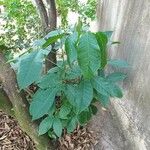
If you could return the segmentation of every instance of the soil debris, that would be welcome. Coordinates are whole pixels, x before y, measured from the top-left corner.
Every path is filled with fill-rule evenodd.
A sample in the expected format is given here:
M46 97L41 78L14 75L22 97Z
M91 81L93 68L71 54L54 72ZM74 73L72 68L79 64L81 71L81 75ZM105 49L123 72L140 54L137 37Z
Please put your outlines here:
M4 112L0 111L0 150L35 150L34 145L34 144L28 135L21 130L16 120L13 118L5 114Z

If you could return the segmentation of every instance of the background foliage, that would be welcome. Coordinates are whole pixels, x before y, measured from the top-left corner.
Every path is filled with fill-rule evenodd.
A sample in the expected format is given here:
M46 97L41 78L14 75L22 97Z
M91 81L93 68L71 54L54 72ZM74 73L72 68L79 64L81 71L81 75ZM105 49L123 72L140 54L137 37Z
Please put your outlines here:
M0 14L1 24L1 28L0 30L3 31L3 32L0 37L0 45L4 45L9 48L11 48L15 51L18 51L24 49L28 49L31 45L32 42L36 39L41 36L40 21L39 17L36 11L36 9L33 5L31 1L25 0L1 0L0 3L4 7L4 11Z
M88 0L83 3L81 1L77 0L56 0L58 10L58 14L60 14L61 20L61 24L63 27L67 27L68 23L68 17L67 19L69 11L71 11L76 13L80 16L79 17L83 19L85 23L89 23L90 22L96 18L96 7L97 1L95 0Z
M14 57L12 56L13 52L10 49L16 52L29 49L34 40L38 39L38 38L42 37L43 33L42 32L41 22L35 6L33 5L32 1L28 0L0 0L0 5L4 7L4 11L2 11L0 15L1 23L0 29L1 33L0 38L0 45L1 49L4 49L6 54L7 54L8 59L12 59ZM87 4L83 4L79 1L73 0L67 1L69 0L56 0L58 16L59 15L61 19L61 27L65 28L69 25L68 22L68 14L70 11L75 12L87 23L95 19L96 7L96 0L89 0L85 3Z

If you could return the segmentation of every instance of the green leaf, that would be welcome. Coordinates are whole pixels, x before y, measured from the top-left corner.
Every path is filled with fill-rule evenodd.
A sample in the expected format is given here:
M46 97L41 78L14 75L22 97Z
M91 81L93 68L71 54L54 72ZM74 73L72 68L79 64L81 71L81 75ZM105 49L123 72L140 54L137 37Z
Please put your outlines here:
M107 107L110 102L110 101L109 97L101 94L97 93L97 100L104 106L102 107Z
M92 81L93 85L93 88L95 88L95 90L103 95L108 96L110 96L110 90L108 88L110 85L109 84L104 78L100 77L97 77L92 80L93 82Z
M17 74L17 78L18 84L20 89L24 89L28 87L31 84L36 81L40 78L42 72L42 68L44 55L39 51L33 51L33 52L22 58L19 65Z
M110 86L108 88L110 91L111 96L114 97L122 98L123 96L123 95L122 91L118 85L112 84L110 82Z
M87 123L87 112L83 111L84 112L80 112L82 113L78 115L78 120L81 125L83 125Z
M53 127L55 134L59 137L61 137L62 133L62 124L60 119L59 118L55 118L53 123Z
M93 89L90 81L82 81L78 86L73 84L67 85L66 84L66 88L65 93L67 98L71 105L72 104L75 108L76 106L77 111L80 112L87 108L88 108L88 107L90 104L92 100L93 96Z
M106 77L107 80L113 82L121 81L125 79L127 76L126 74L119 72L114 72L116 73L112 73L107 76Z
M106 32L101 32L104 33L107 37L109 41L112 36L113 32L114 31L104 31Z
M92 115L90 111L88 110L81 112L78 116L78 120L81 125L84 125L85 124L90 120Z
M105 73L104 69L99 69L98 72L98 76L105 78L103 77L105 77Z
M2 1L0 1L0 5L4 5L5 3Z
M93 82L93 86L97 92L105 96L110 97L110 96L115 97L121 98L123 95L121 89L116 85L111 82L109 82L105 79L100 77L95 77L97 78L94 78Z
M45 41L42 37L41 39L35 40L32 45L33 48L37 48L42 46L45 42Z
M75 96L75 102L76 106L79 111L80 112L86 109L90 104L93 98L93 88L90 81L82 81L79 85L77 89L77 91L74 91L76 95Z
M78 22L76 26L76 30L78 34L78 36L80 36L82 32L83 22L82 24L81 18L78 18Z
M72 108L70 104L66 103L62 105L59 112L59 117L62 119L66 119L67 116L70 112Z
M57 137L54 132L55 131L49 130L48 132L48 136L51 138L56 140L57 138Z
M107 45L108 39L106 34L105 36L105 34L101 32L97 32L95 35L99 46L100 48L100 52L101 56L100 54L101 60L101 65L102 69L106 66L107 62Z
M34 120L38 119L46 114L48 114L49 109L51 108L54 102L56 93L57 93L58 89L56 88L50 88L46 90L43 90L39 89L35 94L33 97L30 107L30 113L32 116L32 120Z
M128 68L129 66L127 62L122 60L118 60L114 59L116 60L110 60L109 59L108 64L114 66L115 67L124 68Z
M71 122L70 120L67 126L67 132L69 133L73 132L76 128L78 121L77 122L77 117L75 115L72 119L71 117Z
M64 91L67 98L70 104L73 104L71 105L75 106L75 92L77 89L75 88L78 88L74 85L68 84L66 84L66 87Z
M48 71L48 75L50 73L57 73L58 72L60 68L57 66L52 68Z
M100 52L99 47L96 40L95 36L91 32L87 32L87 33L82 34L81 38L79 40L77 55L79 56L77 56L78 58L78 62L81 69L84 77L89 79L90 78L95 74L97 73L97 71L100 67L100 61L101 63L100 56Z
M60 39L66 35L65 33L63 33L53 36L51 36L47 39L45 39L46 41L42 46L43 49L47 48L48 46L54 43L59 39Z
M97 107L94 105L90 105L90 109L91 109L93 115L96 115L98 111Z
M54 102L53 104L50 108L48 112L49 117L50 116L54 116L52 115L54 114L56 107Z
M45 36L45 40L46 39L59 35L63 33L64 32L60 29L56 29L56 30L51 31Z
M67 71L66 69L66 79L68 80L75 79L81 77L81 70L79 66L77 65L73 65L70 69L69 67Z
M53 121L53 117L47 117L40 123L39 128L39 135L42 135L46 133L47 131L48 133L48 130L52 127Z
M60 83L61 85L61 82L59 78L57 73L49 73L44 76L42 78L38 84L39 87L43 89L52 88L53 88L59 85Z
M67 37L67 38L65 42L65 49L67 56L68 63L71 65L71 63L77 60L77 52L76 48L77 34L75 33L71 35Z

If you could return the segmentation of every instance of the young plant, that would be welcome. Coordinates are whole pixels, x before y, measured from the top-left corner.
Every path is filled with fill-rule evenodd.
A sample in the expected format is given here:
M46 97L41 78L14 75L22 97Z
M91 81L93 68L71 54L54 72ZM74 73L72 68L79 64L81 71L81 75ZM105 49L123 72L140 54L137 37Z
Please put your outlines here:
M19 62L18 70L17 75L18 82L20 89L25 89L34 83L38 86L37 90L33 96L30 106L30 113L33 120L40 119L41 122L39 126L39 135L47 133L52 138L60 137L64 129L67 130L68 133L73 132L77 125L85 125L89 121L91 117L97 113L97 107L93 104L97 101L101 103L105 107L108 105L110 97L115 97L122 98L123 94L121 89L117 84L118 81L123 80L126 76L125 74L118 72L114 72L110 74L105 74L105 69L107 65L110 65L120 67L127 67L127 63L123 61L119 60L108 60L107 50L107 46L111 44L110 39L112 32L99 32L93 33L82 29L82 25L80 22L73 31L67 32L58 30L50 32L45 38L36 43L36 49L34 46L34 50L29 53L22 56ZM54 68L51 68L47 73L43 74L44 62L46 56L51 50L51 44L56 43L59 55L61 51L61 56L58 60Z

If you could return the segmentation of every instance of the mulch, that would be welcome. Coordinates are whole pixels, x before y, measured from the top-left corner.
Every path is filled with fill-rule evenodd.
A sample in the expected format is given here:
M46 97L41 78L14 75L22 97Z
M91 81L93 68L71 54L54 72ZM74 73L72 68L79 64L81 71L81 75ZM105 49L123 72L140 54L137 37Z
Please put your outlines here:
M16 120L9 116L4 113L5 112L0 111L0 150L35 150L34 145L34 144L27 134L22 131L19 126Z
M16 120L13 118L5 114L4 112L0 111L0 150L35 150L34 144L33 142L27 134L21 130ZM57 150L94 150L94 147L97 143L96 137L94 136L95 134L86 127L82 128L81 127L77 127L77 129L71 134L70 135L65 133L65 131L63 137L60 138L57 143L59 145Z
M71 134L66 134L65 133L63 137L59 139L59 146L58 150L94 150L95 145L99 142L96 139L94 132L89 130L86 126L83 128L78 126L76 130Z

